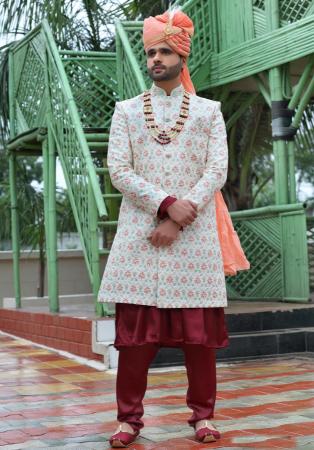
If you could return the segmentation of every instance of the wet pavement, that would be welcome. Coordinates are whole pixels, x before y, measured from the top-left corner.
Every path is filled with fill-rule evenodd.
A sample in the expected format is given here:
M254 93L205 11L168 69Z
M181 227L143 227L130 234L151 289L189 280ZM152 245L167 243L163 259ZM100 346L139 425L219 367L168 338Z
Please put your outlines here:
M199 444L194 440L193 429L186 423L192 412L185 404L187 384L185 368L151 369L148 378L148 387L144 403L145 411L144 420L145 426L141 431L141 437L129 447L133 450L170 450L207 449L222 448L226 450L241 449L271 449L276 448L314 450L314 357L300 354L234 363L217 363L218 392L213 423L222 434L222 438L215 443ZM108 439L117 426L115 395L115 371L102 371L61 355L48 349L41 348L23 340L0 333L0 448L9 449L109 449Z

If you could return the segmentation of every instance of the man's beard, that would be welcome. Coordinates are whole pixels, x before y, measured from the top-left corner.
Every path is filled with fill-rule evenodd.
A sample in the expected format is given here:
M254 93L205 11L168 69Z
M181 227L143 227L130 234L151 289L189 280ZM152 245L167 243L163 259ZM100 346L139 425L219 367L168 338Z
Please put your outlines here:
M151 79L155 81L168 81L174 79L180 74L182 66L182 62L181 61L177 64L169 67L166 67L162 64L151 67L153 68L148 69L148 73ZM165 70L159 73L155 73L153 69L155 68L153 67L160 67Z

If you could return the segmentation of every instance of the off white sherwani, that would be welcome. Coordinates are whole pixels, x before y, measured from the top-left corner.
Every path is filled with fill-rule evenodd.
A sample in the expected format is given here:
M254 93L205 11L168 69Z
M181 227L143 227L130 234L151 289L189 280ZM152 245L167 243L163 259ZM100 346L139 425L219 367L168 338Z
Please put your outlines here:
M107 160L112 183L123 195L119 216L117 230L102 279L97 301L154 305L160 308L181 307L216 307L227 306L226 288L220 247L218 238L215 211L214 192L222 188L227 177L228 151L225 124L221 111L221 103L191 94L189 115L183 129L173 142L164 146L155 141L146 126L143 111L143 94L127 100L117 102L111 126ZM189 199L198 204L198 216L194 222L179 233L179 237L170 246L155 248L147 238L160 222L157 214L160 204L169 194L182 199ZM184 90L182 85L174 89L169 97L163 89L153 84L151 88L153 110L158 125L164 128L173 126L178 118Z

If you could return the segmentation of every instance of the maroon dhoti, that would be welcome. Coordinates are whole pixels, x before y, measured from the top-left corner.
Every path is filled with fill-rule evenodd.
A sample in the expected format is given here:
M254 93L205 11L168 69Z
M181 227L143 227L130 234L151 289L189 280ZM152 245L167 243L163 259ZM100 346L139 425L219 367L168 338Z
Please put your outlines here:
M201 308L158 308L155 306L149 306L132 304L116 303L116 335L114 346L118 349L123 346L141 345L147 343L156 343L161 346L170 347L180 347L182 343L193 344L199 344L213 348L219 348L229 346L229 340L225 322L224 307Z
M118 411L117 418L119 422L127 422L136 430L140 429L145 425L141 419L144 413L143 400L147 385L147 376L150 364L161 347L181 347L185 356L185 363L187 371L188 385L186 400L188 406L192 409L193 413L187 422L192 426L198 421L204 419L211 419L214 415L214 409L216 397L216 348L226 347L229 343L223 307L209 308L158 308L154 306L116 303L116 336L114 345L119 351L118 370L116 384L116 390Z

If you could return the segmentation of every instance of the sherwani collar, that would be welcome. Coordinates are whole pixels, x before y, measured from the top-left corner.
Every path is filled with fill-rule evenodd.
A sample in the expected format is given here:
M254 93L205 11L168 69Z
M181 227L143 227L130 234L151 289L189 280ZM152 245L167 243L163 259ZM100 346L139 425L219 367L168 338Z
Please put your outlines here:
M178 97L182 96L184 92L184 88L182 84L181 84L175 88L171 91L170 96L168 96L166 91L160 87L153 83L150 89L151 95L153 96L172 97Z

